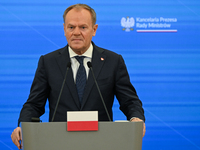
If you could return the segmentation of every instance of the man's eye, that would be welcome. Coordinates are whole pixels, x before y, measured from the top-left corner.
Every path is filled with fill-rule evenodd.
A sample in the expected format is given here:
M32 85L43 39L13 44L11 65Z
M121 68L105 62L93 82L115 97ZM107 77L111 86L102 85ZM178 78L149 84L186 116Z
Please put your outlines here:
M73 29L75 27L70 26L72 27L69 27L69 29Z
M82 27L82 29L85 29L87 27Z

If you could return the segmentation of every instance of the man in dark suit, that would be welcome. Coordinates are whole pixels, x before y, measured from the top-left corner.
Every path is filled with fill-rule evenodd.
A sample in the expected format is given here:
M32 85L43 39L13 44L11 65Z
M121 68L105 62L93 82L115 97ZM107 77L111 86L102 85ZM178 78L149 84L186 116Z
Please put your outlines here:
M121 111L126 115L128 121L145 121L144 112L141 101L139 99L134 88L130 82L129 76L122 56L115 53L97 46L92 41L92 37L95 36L98 26L96 23L96 15L94 10L90 7L84 4L76 4L78 5L73 5L66 9L63 16L64 20L64 31L68 44L66 47L60 49L40 57L37 70L32 85L29 97L26 103L23 105L18 122L18 127L21 121L31 121L31 117L39 117L45 112L44 108L48 98L50 111L49 120L51 120L53 115L58 97L65 74L68 62L71 62L71 66L68 72L66 81L54 121L67 121L66 111L98 111L98 115L99 121L108 121L109 119L102 102L90 70L87 65L88 60L92 65L96 79L105 102L110 117L112 120L112 107L115 94L119 102ZM21 139L21 128L17 127L13 132L11 136L12 140L18 148L22 148L19 142ZM85 80L81 80L82 91L76 86L80 83L77 79L79 75L79 70L82 66L82 71L81 75L85 73ZM144 127L143 136L145 133L145 123ZM80 57L82 62L79 61Z

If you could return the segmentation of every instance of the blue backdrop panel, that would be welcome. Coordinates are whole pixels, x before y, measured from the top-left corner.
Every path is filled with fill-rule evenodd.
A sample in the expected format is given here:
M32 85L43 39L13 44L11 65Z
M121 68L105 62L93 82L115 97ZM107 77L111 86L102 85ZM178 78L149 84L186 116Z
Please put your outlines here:
M147 131L143 141L143 150L187 150L189 149L196 150L200 149L200 139L199 135L200 131L200 33L200 2L197 0L170 0L166 1L158 0L128 0L124 1L116 0L103 0L96 2L89 0L74 0L73 3L62 0L16 0L0 0L0 91L1 95L0 100L0 149L5 150L12 150L17 149L10 139L10 135L12 131L17 125L18 116L23 104L27 99L36 68L39 56L65 46L67 44L63 29L63 21L62 16L65 9L69 6L76 3L84 3L88 4L96 10L98 28L97 33L93 40L98 46L109 49L123 56L129 72L131 81L144 105L146 120ZM119 110L119 105L116 99L113 108L114 116L114 120L122 120L127 118ZM42 117L43 122L48 122L48 102L46 108L46 112ZM130 19L129 27L125 27L120 23L123 17L126 23Z

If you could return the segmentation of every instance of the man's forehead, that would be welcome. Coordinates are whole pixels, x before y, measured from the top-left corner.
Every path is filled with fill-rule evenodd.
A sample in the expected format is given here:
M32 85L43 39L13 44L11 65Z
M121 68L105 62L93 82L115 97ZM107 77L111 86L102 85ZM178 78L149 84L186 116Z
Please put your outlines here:
M88 20L92 22L92 19L91 14L87 9L81 8L74 8L72 9L66 14L65 19L67 22L75 21L78 17L80 22L81 19L83 23L83 24ZM87 16L87 18L86 18L83 16ZM82 16L83 17L85 18L83 20ZM68 20L69 19L71 20Z
M77 9L76 7L72 9L65 15L68 16L66 15L76 12L74 13L78 12L82 12L87 14L88 13L91 15L90 11L84 8L78 7Z
M74 22L70 22L65 25L70 26L90 26L88 24L83 22L84 23L79 22L81 23Z

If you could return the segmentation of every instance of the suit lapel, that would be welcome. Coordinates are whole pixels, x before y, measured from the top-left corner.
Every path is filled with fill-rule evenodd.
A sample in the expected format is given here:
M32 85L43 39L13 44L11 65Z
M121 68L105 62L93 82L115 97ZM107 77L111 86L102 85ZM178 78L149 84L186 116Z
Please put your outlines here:
M106 56L102 54L104 50L99 48L93 44L93 51L92 62L92 66L94 73L96 79L97 79L100 72L102 68L105 61L106 61ZM82 110L88 98L89 94L90 93L93 86L96 86L94 82L94 81L91 70L90 70L87 83L86 82L85 92L84 90L83 100L81 106L81 108Z
M63 79L64 79L67 67L67 63L71 61L70 60L68 49L68 46L67 46L60 51L58 56L56 57L58 65L62 73L63 77ZM78 96L76 87L74 82L72 69L70 68L68 72L68 74L66 80L66 84L76 104L79 109L80 107L80 102Z

